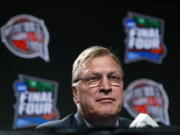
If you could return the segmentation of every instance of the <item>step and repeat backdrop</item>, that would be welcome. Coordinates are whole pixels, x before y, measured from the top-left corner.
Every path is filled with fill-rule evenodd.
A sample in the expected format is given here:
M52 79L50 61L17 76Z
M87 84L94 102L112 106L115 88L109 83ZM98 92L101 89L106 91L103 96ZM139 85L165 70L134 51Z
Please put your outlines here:
M124 80L125 84L124 89L124 104L123 109L120 115L128 118L133 119L141 112L149 114L156 122L169 126L180 124L180 106L180 45L180 4L176 2L146 2L138 1L130 2L126 1L118 2L113 1L65 2L41 1L37 2L29 1L16 2L6 2L0 10L0 60L1 64L0 71L0 129L16 129L33 128L37 125L53 120L60 119L71 113L77 112L72 99L71 88L71 72L73 62L80 52L86 48L93 45L101 45L110 48L115 52L122 62L125 74Z

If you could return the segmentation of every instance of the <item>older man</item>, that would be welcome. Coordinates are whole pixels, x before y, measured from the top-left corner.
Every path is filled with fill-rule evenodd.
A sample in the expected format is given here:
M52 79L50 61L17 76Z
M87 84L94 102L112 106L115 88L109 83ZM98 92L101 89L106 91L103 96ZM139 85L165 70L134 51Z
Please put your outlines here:
M122 108L123 100L123 70L119 60L109 49L101 46L92 46L83 51L77 58L73 64L72 79L72 88L73 98L75 103L77 107L77 113L68 115L68 116L61 120L54 121L43 124L36 128L61 128L68 127L66 128L99 127L129 127L130 120L118 116Z

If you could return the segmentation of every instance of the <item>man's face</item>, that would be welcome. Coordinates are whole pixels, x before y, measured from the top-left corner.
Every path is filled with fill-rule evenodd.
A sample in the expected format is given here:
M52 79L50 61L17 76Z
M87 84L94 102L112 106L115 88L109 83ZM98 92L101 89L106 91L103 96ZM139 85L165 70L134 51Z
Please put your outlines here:
M75 102L79 104L80 108L80 113L85 116L83 117L96 116L101 116L105 117L112 116L117 116L120 111L122 106L123 96L123 81L122 79L123 75L119 66L114 60L111 56L101 56L88 61L84 67L82 67L82 71L80 74L80 78L81 78L77 83L77 84L73 89L73 93L75 101Z

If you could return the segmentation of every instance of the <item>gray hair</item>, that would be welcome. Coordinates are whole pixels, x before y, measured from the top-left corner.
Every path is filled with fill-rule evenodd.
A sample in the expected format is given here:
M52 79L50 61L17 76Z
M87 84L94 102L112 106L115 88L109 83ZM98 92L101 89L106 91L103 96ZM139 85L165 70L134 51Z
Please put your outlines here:
M121 68L122 71L122 66L120 61L116 55L109 49L105 47L99 46L92 46L88 48L81 52L74 62L73 64L72 75L72 84L76 81L80 72L80 68L84 62L88 59L88 60L91 59L95 58L96 57L103 56L107 55L112 56L112 57L115 61Z

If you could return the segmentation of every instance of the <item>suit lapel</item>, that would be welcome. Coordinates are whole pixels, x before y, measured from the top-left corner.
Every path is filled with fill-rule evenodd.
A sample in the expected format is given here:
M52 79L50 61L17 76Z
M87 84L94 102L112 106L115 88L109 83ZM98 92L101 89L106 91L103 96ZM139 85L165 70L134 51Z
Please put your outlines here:
M75 119L77 123L77 127L82 128L87 128L87 126L85 122L80 114L80 113L77 112L74 117L75 117Z

